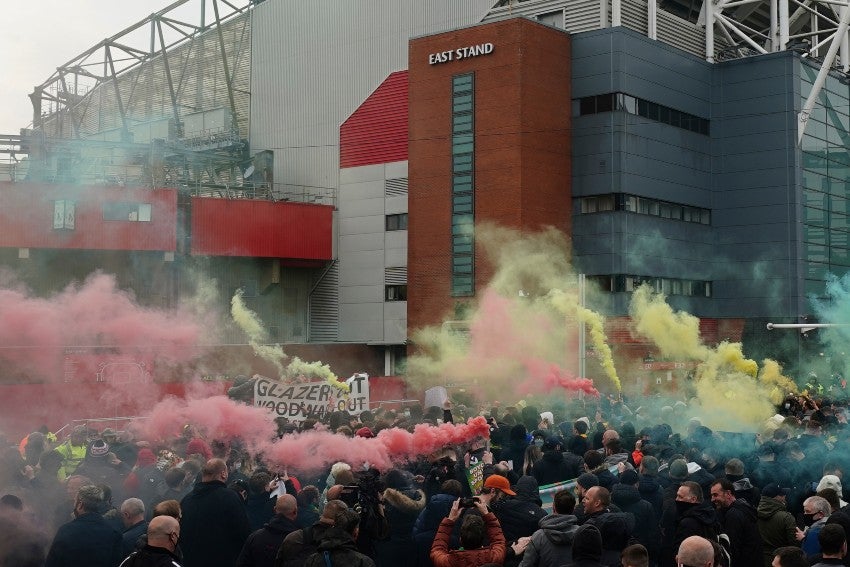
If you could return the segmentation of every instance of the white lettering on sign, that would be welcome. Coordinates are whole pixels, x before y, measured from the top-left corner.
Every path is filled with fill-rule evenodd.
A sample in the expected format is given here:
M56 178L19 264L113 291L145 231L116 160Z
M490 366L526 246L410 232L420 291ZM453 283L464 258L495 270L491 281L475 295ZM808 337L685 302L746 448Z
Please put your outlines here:
M494 43L484 43L482 44L459 48L452 50L437 52L429 54L429 64L433 65L458 60L466 59L478 56L490 54L494 51Z
M286 417L291 422L299 423L308 418L322 419L330 412L346 410L353 415L358 415L369 408L369 391L368 374L357 374L345 381L351 390L347 391L330 385L326 381L288 384L265 378L260 378L255 382L254 399L254 406L269 409L276 417Z

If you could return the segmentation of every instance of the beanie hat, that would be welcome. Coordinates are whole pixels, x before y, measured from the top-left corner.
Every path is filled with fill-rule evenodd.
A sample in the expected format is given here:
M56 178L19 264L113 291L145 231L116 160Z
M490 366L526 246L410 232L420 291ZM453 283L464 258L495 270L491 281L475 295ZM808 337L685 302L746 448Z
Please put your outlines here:
M90 443L87 449L86 458L100 458L105 457L109 450L109 445L105 442L101 438Z
M188 456L195 454L200 454L207 460L212 459L212 451L208 444L202 439L198 438L194 438L187 443L186 454Z
M688 470L687 463L682 459L676 459L670 464L669 469L669 477L674 480L683 480L687 479L688 475Z
M634 470L630 469L625 471L620 475L619 479L621 484L630 485L635 485L639 480L639 476Z
M361 427L363 428L358 429L355 434L356 436L366 438L370 438L374 437L374 435L370 428L366 427Z
M587 489L597 486L599 486L599 482L598 478L595 474L589 473L584 473L577 478L577 485L581 486L582 488Z

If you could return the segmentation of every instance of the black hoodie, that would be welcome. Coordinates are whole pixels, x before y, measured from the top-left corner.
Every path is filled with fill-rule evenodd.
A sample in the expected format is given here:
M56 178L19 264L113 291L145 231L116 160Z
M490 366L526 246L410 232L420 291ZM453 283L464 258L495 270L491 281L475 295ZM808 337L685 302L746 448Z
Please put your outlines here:
M721 514L721 521L724 533L728 534L730 541L730 553L732 563L738 565L758 565L763 562L762 541L757 528L757 510L743 498L738 498L725 510Z
M658 519L651 504L642 498L640 493L636 487L631 485L618 483L613 486L611 500L625 513L631 513L635 519L634 537L651 552L651 556L655 557L660 546L660 532Z
M237 560L236 567L260 565L273 565L277 552L287 535L299 529L295 521L276 513L262 528L252 533L248 538Z
M533 470L533 474L539 485L543 485L552 484L578 477L578 472L576 468L567 463L562 452L558 449L552 449L544 452L541 460L536 463Z

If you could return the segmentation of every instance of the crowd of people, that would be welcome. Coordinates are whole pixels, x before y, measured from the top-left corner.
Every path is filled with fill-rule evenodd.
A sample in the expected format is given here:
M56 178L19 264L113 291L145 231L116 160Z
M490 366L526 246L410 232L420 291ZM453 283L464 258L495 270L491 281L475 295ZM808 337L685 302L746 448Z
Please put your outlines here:
M553 402L550 407L430 407L329 414L322 422L278 423L280 437L319 427L339 436L372 438L385 429L448 422L484 414L490 426L490 437L397 463L397 468L381 471L341 459L323 471L299 470L297 454L285 467L264 462L262 456L248 454L238 439L208 439L188 423L179 437L166 440L138 439L132 432L76 426L58 439L44 428L18 441L4 438L0 477L0 567L72 566L107 567L334 567L351 566L472 567L476 566L773 567L849 565L850 510L842 483L844 471L850 472L846 405L797 395L788 397L756 432L744 433L709 429L684 401L632 409L624 398L602 397ZM468 473L472 469L484 470L479 484Z

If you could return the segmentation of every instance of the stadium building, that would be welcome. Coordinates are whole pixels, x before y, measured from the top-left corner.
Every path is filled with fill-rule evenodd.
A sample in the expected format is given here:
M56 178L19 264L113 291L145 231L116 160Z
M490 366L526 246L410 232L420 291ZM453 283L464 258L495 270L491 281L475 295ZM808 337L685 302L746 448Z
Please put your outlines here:
M269 339L339 369L392 376L405 358L412 330L456 318L493 275L475 238L475 225L488 221L528 232L554 225L572 238L575 265L607 294L608 334L621 361L637 361L649 372L673 373L677 361L659 361L627 332L629 293L646 281L667 295L672 305L697 315L705 341L765 339L765 322L798 322L810 312L809 295L823 295L827 273L843 275L850 266L850 92L849 8L841 3L791 0L723 0L713 3L682 0L432 0L266 1L181 0L68 61L31 93L34 112L30 126L2 139L6 159L0 171L0 260L40 294L49 294L99 268L112 273L145 305L173 307L194 290L196 272L211 273L225 302L238 288L269 329Z

